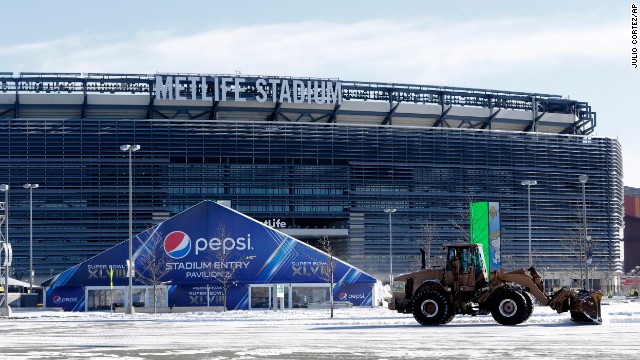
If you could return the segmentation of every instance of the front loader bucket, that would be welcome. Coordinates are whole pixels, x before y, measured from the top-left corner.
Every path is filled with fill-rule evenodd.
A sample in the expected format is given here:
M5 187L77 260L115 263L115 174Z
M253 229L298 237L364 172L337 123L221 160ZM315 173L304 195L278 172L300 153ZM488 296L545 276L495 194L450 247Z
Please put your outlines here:
M602 324L601 301L603 294L601 291L595 291L581 290L570 299L570 310L571 316L574 321L598 324Z

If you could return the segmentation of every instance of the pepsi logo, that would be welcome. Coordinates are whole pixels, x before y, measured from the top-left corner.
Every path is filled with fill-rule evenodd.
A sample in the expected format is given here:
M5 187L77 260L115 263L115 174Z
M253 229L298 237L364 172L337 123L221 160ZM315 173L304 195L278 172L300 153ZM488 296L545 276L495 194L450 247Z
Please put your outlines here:
M191 242L189 236L183 232L179 231L175 231L170 233L165 237L164 242L164 249L166 254L170 257L174 259L179 259L184 257L190 253L191 247Z
M366 298L366 296L364 293L358 294L348 294L345 292L341 292L339 295L339 300L349 300L362 299L362 300Z
M57 305L61 305L67 303L77 303L78 301L78 297L64 297L64 298L58 295L56 295L52 297L52 302Z

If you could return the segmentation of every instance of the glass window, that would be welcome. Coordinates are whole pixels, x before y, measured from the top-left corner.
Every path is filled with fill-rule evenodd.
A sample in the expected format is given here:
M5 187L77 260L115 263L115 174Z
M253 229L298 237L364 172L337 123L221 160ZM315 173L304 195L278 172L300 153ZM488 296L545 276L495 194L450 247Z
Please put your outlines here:
M155 290L155 307L167 307L168 298L167 293L167 288L163 286L157 286ZM152 286L147 289L148 290L146 294L146 303L150 307L154 307L154 290ZM135 296L135 291L134 294Z
M270 292L271 288L266 286L262 286L258 287L251 287L251 309L270 309Z
M309 306L309 305L318 304L330 301L329 292L329 287L326 286L322 287L303 287L294 285L292 289L292 308L305 308Z
M460 257L460 273L463 274L469 274L472 267L472 259L471 255L470 248L462 248L464 249L459 249L461 250Z
M134 287L132 295L133 306L136 307L145 307L145 301L146 289L142 289L136 288Z
M117 307L124 307L125 298L124 293L124 289L101 289L99 290L88 290L87 303L87 310L91 311L94 310L111 310L111 304L114 304L114 308Z

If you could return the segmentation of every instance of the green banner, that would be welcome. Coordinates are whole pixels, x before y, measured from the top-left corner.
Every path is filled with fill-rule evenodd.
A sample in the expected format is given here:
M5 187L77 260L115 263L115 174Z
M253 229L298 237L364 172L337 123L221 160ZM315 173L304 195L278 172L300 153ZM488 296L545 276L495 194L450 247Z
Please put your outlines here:
M475 202L470 204L470 242L474 244L481 244L483 248L485 267L489 273L491 271L489 258L490 260L489 227L489 204L486 202Z

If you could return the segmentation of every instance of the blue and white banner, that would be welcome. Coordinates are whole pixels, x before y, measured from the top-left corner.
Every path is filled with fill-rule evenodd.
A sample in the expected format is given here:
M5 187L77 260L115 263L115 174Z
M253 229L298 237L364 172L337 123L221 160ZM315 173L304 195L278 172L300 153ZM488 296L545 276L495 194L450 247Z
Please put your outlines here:
M133 237L132 242L135 268L134 285L145 285L141 278L161 275L161 281L178 287L178 292L183 286L194 287L200 290L183 290L189 292L200 291L208 285L220 285L223 279L233 283L235 288L244 288L249 284L316 283L328 283L329 258L327 254L307 244L295 239L241 213L211 201L205 201ZM109 269L114 269L113 286L128 286L126 263L128 256L128 241L124 241L110 249L63 272L43 284L51 294L63 287L110 286ZM337 284L375 284L375 278L335 258L334 278ZM196 301L192 294L179 303Z
M499 270L501 267L501 255L500 257L501 240L500 208L498 202L489 202L488 220L490 253L490 270Z

